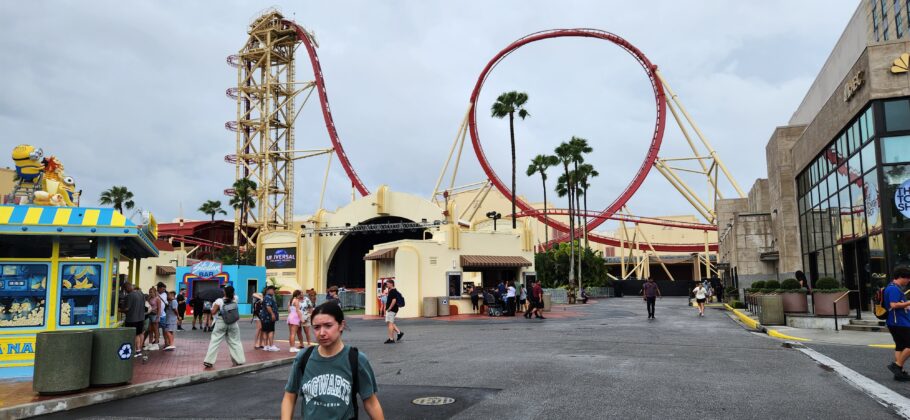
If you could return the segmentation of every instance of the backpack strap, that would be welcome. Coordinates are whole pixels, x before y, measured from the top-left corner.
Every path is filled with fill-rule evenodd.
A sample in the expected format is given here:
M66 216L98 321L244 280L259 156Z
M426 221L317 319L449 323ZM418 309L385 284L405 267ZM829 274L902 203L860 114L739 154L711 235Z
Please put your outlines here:
M302 379L305 372L305 370L308 360L312 354L316 346L309 346L305 351L302 357L301 363L298 366L299 371Z
M349 351L349 361L352 374L352 389L350 393L351 405L354 410L354 420L358 419L359 413L359 407L357 397L359 386L359 350L355 347L351 347Z

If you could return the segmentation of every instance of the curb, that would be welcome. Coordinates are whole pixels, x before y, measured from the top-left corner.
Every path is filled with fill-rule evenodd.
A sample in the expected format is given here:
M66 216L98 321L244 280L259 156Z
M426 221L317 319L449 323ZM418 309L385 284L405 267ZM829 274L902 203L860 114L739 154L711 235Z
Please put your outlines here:
M724 307L729 311L736 315L741 322L748 327L760 332L762 332L772 337L787 340L806 342L812 341L811 339L792 336L787 335L773 329L769 329L756 321L741 311L733 308L728 304L724 304Z
M13 420L49 414L142 395L179 387L222 379L264 369L292 363L295 357L253 363L219 370L201 372L190 375L132 385L128 385L116 388L80 394L72 396L19 405L0 409L0 418Z

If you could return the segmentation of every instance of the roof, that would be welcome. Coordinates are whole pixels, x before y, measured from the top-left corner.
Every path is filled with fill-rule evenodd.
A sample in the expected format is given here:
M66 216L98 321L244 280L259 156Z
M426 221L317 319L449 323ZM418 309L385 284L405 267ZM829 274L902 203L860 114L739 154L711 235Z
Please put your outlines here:
M520 256L497 256L475 255L462 255L460 258L462 267L498 268L509 268L526 267L533 266L531 262L525 258Z
M217 227L221 227L232 230L234 229L234 221L216 220L214 221L185 221L182 223L158 223L159 236L163 237L175 235L192 235L197 232L204 229Z
M397 247L391 248L378 250L368 254L364 258L364 260L383 260L394 259L397 252Z
M114 209L108 208L60 207L50 206L19 205L0 205L0 234L41 235L59 235L113 237L125 238L122 244L136 258L159 255L153 243L154 239L147 226L138 226Z

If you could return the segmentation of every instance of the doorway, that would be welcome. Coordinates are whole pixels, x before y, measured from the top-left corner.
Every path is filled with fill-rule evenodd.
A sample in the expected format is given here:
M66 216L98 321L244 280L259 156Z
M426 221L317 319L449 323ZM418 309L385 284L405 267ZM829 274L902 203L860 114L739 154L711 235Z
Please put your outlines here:
M870 311L871 281L869 270L869 246L867 237L859 240L843 244L844 281L845 285L848 289L857 291L859 293L850 293L849 298L850 308L855 310L858 306L861 311Z

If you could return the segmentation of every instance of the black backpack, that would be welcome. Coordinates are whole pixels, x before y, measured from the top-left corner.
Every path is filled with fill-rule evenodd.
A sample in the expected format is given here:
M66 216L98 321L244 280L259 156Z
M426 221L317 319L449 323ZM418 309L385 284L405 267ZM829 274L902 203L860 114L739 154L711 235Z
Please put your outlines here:
M350 347L348 357L352 375L352 390L350 393L350 403L353 408L354 414L354 419L357 419L359 415L359 407L357 399L357 396L359 388L359 350L355 347ZM303 354L301 362L298 367L302 381L305 371L306 365L316 346L312 346L307 348ZM303 416L303 410L305 403L301 406L301 416Z

